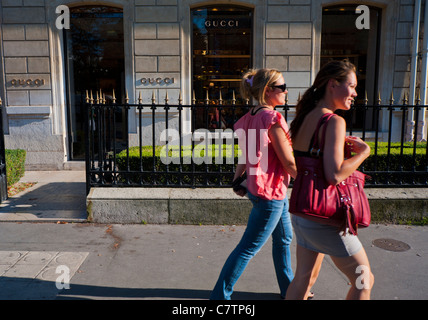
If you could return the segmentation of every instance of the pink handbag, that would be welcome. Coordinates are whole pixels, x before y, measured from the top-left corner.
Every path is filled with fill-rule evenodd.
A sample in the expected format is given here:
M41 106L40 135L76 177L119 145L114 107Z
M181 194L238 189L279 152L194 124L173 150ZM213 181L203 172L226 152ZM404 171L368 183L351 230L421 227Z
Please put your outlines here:
M320 120L317 127L311 152L312 157L296 157L297 176L294 182L290 200L290 207L289 211L293 214L323 223L333 225L339 227L339 231L348 229L349 233L356 235L358 234L358 227L368 227L371 220L371 216L370 209L367 197L363 189L365 181L366 175L358 171L356 171L343 181L337 185L330 185L324 177L323 159L318 154L323 150L327 123L334 114L325 114ZM322 131L322 136L321 145L318 147L318 132L324 118L326 118L324 127Z

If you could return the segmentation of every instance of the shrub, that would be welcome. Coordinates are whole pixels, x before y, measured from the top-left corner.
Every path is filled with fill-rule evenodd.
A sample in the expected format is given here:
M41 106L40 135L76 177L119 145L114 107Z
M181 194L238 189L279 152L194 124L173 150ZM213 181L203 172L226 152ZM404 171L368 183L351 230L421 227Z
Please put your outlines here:
M379 142L377 148L377 154L375 155L375 142L369 142L371 149L371 155L365 161L360 168L364 171L375 171L378 173L369 173L372 177L374 182L380 183L400 182L408 184L419 183L424 185L428 177L426 159L427 159L426 152L426 142L420 142L416 144L416 151L414 156L414 142L408 142L403 144L403 148L401 148L401 143L391 143L388 156L388 142ZM416 172L416 174L408 174L411 173Z
M7 177L7 181L9 186L10 186L16 183L24 176L25 170L26 151L21 149L16 149L12 150L5 150L6 161Z
M117 166L121 173L117 181L147 185L154 184L155 180L162 184L182 184L194 186L205 183L217 185L227 185L231 183L233 178L233 164L226 164L225 156L230 156L225 150L232 151L223 144L223 164L217 164L214 157L216 153L212 154L212 164L206 165L206 162L199 164L169 164L168 168L161 160L161 154L162 146L156 146L154 160L152 146L142 146L141 165L144 173L140 175L140 147L131 147L129 151L129 174L127 168L127 155L125 150L117 154ZM426 170L426 142L417 143L416 153L413 167L413 142L403 144L403 155L401 155L401 143L391 143L390 152L388 156L388 142L379 142L375 157L375 142L369 142L371 149L371 155L362 165L360 169L369 173L372 178L372 183L386 182L425 183L428 177ZM182 158L192 158L191 146L182 148ZM235 145L234 156L234 164L238 163L239 146ZM178 150L170 150L170 156L178 157ZM407 174L416 170L417 176ZM376 168L377 173L372 173ZM204 157L204 151L200 155ZM154 169L155 173L150 173ZM411 180L416 177L415 181Z
M191 146L183 146L181 152L182 161L181 164L174 163L173 159L179 160L180 155L177 148L169 150L169 157L172 157L169 165L165 164L163 160L166 156L165 149L163 146L155 146L155 156L153 159L153 150L152 146L143 146L141 150L141 162L140 159L140 147L131 147L129 150L129 173L124 171L128 171L127 153L125 149L117 155L117 167L121 172L117 180L119 182L134 183L146 185L167 184L195 186L210 185L229 185L232 181L234 173L232 164L227 163L232 155L231 147L226 145L222 145L222 161L214 157L219 153L216 145L212 145L206 149L211 150L211 154L205 157L205 151L197 143L194 149L199 151L194 158L200 157L198 163L191 162L193 153ZM233 155L233 163L237 163L239 153L239 149L236 144ZM206 163L211 160L211 164Z

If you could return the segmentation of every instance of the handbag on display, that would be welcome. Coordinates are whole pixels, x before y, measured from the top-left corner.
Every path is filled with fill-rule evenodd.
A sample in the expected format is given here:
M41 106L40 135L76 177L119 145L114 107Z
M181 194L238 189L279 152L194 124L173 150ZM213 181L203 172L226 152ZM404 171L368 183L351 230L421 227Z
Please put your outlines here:
M296 163L298 171L297 176L294 182L290 200L290 207L289 211L293 214L322 223L339 227L339 230L347 230L350 234L358 235L358 227L368 227L371 220L371 213L367 197L364 191L364 187L366 175L357 170L343 181L336 185L332 185L328 183L324 175L323 160L321 153L323 149L325 141L325 136L327 124L329 120L335 114L324 114L319 121L310 153L311 157L296 157ZM318 132L324 121L320 146L318 142Z

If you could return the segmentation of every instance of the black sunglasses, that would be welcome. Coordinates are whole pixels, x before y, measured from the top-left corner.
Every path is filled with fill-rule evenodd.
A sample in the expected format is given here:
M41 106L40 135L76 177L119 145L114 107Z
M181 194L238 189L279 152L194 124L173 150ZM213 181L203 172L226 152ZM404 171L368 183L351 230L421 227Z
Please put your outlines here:
M285 83L281 85L274 85L270 86L273 88L277 88L282 90L282 92L285 92L287 88L286 84Z

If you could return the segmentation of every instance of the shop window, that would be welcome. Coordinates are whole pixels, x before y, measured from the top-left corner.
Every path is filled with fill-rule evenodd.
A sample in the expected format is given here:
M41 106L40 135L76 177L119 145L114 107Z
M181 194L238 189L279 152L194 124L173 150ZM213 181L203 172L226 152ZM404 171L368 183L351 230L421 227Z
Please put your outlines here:
M356 21L360 14L356 10L357 5L342 5L338 6L328 7L323 8L322 23L321 52L321 65L333 59L347 59L356 66L358 83L357 90L358 95L356 103L363 104L367 92L368 105L377 102L378 90L379 41L380 37L381 9L370 6L370 20L369 29L358 29L356 25ZM360 110L354 110L352 115L347 115L348 126L352 125L353 129L361 129L365 126L366 129L374 129L373 116L373 112L369 109L366 114Z
M192 26L193 31L192 46L192 86L197 105L206 103L207 95L210 104L219 104L220 92L224 104L231 104L234 96L238 105L244 103L239 94L239 87L242 74L252 66L252 39L253 35L252 26L253 13L251 9L234 6L212 6L208 7L192 9ZM200 112L196 115L197 121L196 127L202 127L212 129L223 127L231 127L234 120L226 108L221 115L211 107L207 114Z
M111 102L113 89L118 102L120 102L124 87L124 45L123 14L122 9L113 7L88 5L70 8L70 29L64 29L64 45L66 56L65 62L67 75L67 108L69 153L70 160L81 160L85 158L84 129L84 112L81 101L85 98L87 90L92 90L95 99L96 93L101 91L107 102ZM116 136L122 140L126 133L122 114L117 114L116 119L121 122L117 129Z

